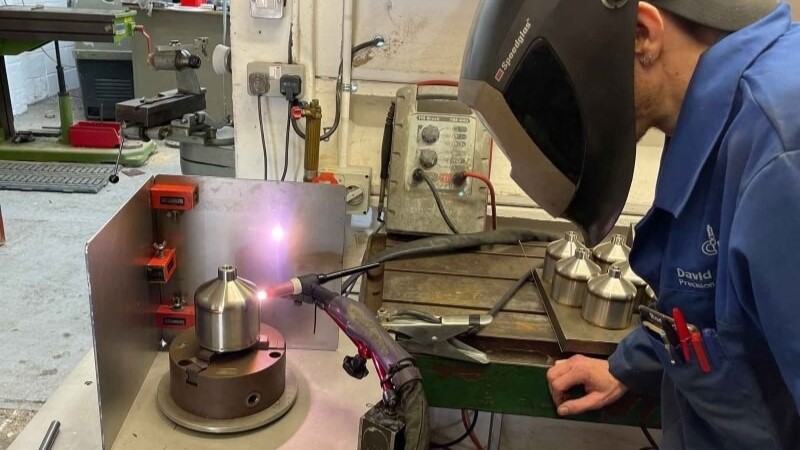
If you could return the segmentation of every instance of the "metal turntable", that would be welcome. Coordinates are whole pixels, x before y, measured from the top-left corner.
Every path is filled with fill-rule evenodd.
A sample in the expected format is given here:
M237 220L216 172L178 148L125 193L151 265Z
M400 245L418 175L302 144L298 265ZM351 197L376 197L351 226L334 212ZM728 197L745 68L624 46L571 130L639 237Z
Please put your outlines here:
M195 293L195 327L179 334L169 346L169 370L160 381L157 392L158 405L164 415L179 425L195 431L218 434L240 432L262 427L279 419L289 411L297 399L298 381L286 364L286 343L280 332L266 324L260 323L259 312L263 294L258 293L254 284L238 276L236 268L227 264L218 269L218 277L200 286Z

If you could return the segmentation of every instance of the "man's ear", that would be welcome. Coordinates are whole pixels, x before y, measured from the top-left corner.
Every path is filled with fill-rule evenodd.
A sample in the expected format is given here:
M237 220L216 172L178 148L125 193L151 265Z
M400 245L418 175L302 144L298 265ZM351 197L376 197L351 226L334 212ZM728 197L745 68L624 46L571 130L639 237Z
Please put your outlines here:
M663 44L664 28L664 19L661 13L656 7L649 3L645 2L639 2L638 9L635 42L635 54L637 59L645 65L649 65L660 56Z

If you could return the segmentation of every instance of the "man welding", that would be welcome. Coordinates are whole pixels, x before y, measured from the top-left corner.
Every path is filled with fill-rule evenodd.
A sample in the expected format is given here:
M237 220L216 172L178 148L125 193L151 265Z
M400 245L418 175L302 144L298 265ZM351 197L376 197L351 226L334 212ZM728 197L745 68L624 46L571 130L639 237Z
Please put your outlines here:
M630 260L634 269L658 293L657 309L669 327L694 326L692 346L682 339L670 347L644 326L630 334L607 361L578 356L560 362L548 371L549 386L560 415L568 416L608 406L629 390L661 396L664 449L800 449L800 248L795 237L800 231L800 26L792 23L789 5L767 0L484 0L478 11L464 63L459 97L479 112L512 163L512 177L537 203L554 216L569 218L582 230L588 245L595 245L613 227L626 201L634 167L636 141L653 127L667 135L653 206L639 225ZM582 384L587 395L568 399L567 391Z

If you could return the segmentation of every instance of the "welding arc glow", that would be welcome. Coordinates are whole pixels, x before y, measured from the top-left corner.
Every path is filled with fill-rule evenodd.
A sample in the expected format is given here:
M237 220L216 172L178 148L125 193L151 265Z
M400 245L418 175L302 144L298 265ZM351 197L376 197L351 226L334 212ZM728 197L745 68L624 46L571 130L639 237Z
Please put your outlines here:
M273 240L277 242L283 241L284 237L285 237L285 233L283 229L280 225L277 225L272 228L271 235Z
M259 301L265 301L268 297L268 295L266 291L262 290L257 292L256 296Z

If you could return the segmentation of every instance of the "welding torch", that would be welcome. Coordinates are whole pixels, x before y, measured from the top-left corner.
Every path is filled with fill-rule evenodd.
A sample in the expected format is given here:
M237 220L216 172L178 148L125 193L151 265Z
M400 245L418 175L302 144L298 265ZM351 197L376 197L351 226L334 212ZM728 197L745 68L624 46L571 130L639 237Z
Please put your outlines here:
M305 302L314 304L324 310L355 344L358 350L358 355L344 358L343 368L353 377L360 379L367 375L366 362L372 358L384 395L384 399L388 405L396 405L398 392L404 385L412 381L421 380L420 372L415 366L413 357L385 330L374 313L361 303L334 292L322 286L326 282L367 271L379 267L381 263L372 263L366 265L325 274L311 274L298 277L272 287L266 291L267 297L271 299L296 295L302 295Z

